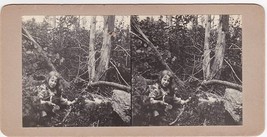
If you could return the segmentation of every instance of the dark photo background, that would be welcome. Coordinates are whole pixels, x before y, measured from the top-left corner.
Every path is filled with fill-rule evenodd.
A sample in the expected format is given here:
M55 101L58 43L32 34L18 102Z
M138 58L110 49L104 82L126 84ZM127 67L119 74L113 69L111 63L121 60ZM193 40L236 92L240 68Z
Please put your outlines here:
M242 15L176 15L170 16L160 15L158 16L131 16L131 48L132 58L132 92L133 126L148 125L152 122L152 112L149 107L148 96L146 89L149 85L155 82L158 77L159 72L163 70L171 70L175 75L176 86L179 90L175 95L183 99L192 98L190 102L172 109L170 112L166 112L162 118L158 119L160 125L192 126L207 125L242 125Z
M128 126L131 122L131 98L130 87L131 83L130 40L129 34L130 24L130 16L114 16L109 16L22 16L22 63L23 67L22 77L23 81L22 85L23 113L23 127L50 126L73 127L94 126ZM70 107L70 109L62 110L50 119L44 119L41 112L40 101L37 96L37 87L41 84L45 83L46 77L50 71L57 71L61 76L61 83L63 87L63 91L62 96L70 100L78 99L78 102Z
M242 125L242 22L242 15L191 15L125 16L112 16L23 16L22 23L22 101L23 127L41 127L45 126L72 127L123 126L148 126L155 122L163 126L191 126L214 125ZM156 82L162 70L168 70L174 74L174 85L177 90L175 95L183 100L191 98L188 103L175 106L168 111L164 112L164 116L154 121L149 103L148 86ZM67 109L60 111L50 119L43 120L40 105L40 100L37 96L37 87L46 82L46 77L50 71L59 72L63 89L62 96L70 100L78 99L78 101Z

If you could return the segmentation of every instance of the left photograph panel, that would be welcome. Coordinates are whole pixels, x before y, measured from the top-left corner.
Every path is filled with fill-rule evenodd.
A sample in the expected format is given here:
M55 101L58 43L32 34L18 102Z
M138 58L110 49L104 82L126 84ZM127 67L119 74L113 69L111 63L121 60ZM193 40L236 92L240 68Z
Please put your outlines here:
M130 126L132 114L131 105L131 70L130 33L130 16L89 16L67 15L65 16L23 16L22 19L22 99L22 117L23 127L91 127L114 126Z

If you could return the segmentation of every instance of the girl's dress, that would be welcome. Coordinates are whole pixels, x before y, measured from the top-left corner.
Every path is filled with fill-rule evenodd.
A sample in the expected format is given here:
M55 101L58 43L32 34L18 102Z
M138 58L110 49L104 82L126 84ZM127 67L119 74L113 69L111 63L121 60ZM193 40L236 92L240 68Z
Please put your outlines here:
M68 101L67 99L63 98L61 94L61 89L60 91L52 90L45 84L43 84L37 87L37 95L39 99L39 100L48 101L49 101L57 105L58 105L58 106L55 106L45 103L46 104L41 104L40 107L41 110L46 112L48 114L46 115L51 115L51 116L55 115L55 110L58 110L58 107L59 106L61 107L65 107L67 105Z

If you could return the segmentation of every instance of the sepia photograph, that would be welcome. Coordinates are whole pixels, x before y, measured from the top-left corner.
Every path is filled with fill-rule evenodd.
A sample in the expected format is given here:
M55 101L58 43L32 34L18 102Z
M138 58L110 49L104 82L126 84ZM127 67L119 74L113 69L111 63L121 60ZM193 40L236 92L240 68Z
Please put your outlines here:
M66 15L64 16L22 16L22 99L22 111L23 127L90 127L113 126L130 126L132 121L131 102L131 75L130 28L130 16L117 16L113 15L103 16L82 16Z
M257 136L263 133L265 128L265 88L264 84L265 64L265 14L264 9L261 5L253 4L221 4L216 4L72 4L13 4L4 6L1 12L1 64L0 131L7 136Z
M131 34L132 72L132 116L133 126L191 126L242 125L243 118L242 99L242 15L169 15L147 16L133 15L131 18Z

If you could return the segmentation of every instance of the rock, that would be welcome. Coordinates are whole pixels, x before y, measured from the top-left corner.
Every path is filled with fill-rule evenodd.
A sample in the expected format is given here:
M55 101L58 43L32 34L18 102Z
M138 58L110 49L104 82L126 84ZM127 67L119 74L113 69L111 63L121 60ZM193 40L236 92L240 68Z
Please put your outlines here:
M234 89L228 88L226 88L224 98L225 98L224 100L224 104L225 108L229 113L231 115L235 122L240 123L242 119L242 92L239 91Z
M212 104L216 103L217 102L221 102L222 101L221 97L215 94L211 93L204 92L202 93L197 95L199 98L199 104L200 104L204 103L205 105L205 103L209 105Z
M128 93L124 91L120 90L113 90L112 101L112 105L113 109L121 118L124 122L129 123L130 123L131 119L130 110L131 110L131 95Z

